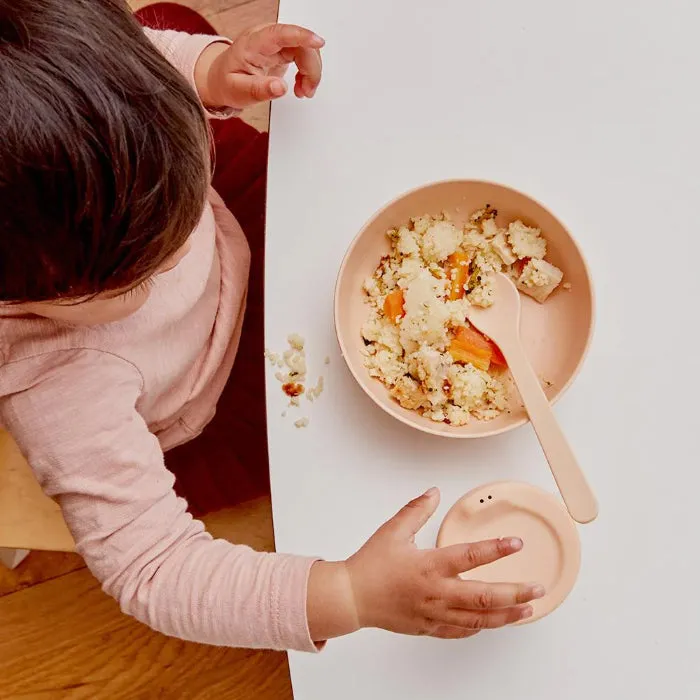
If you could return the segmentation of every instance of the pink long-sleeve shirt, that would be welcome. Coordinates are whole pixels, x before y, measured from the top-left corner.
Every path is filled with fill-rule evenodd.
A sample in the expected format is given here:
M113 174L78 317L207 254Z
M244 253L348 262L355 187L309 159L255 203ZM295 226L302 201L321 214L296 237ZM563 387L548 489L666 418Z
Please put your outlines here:
M241 228L212 189L207 206L191 238L191 250L173 270L158 276L146 305L124 320L99 326L74 328L40 317L19 315L12 307L0 305L0 424L12 434L47 494L57 499L80 552L106 592L118 600L124 612L167 634L208 644L315 651L306 620L307 582L312 558L253 552L250 548L211 538L173 490L174 478L165 466L164 451L196 436L211 419L237 351L245 303L250 253ZM194 86L194 66L203 48L221 38L145 30L154 43Z

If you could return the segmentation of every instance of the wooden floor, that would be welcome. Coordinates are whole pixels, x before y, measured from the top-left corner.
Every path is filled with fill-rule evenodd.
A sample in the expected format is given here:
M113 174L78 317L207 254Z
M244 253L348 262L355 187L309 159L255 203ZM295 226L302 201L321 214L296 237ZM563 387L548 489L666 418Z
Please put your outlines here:
M4 570L0 575L0 696L4 700L150 700L154 698L197 700L288 700L292 697L285 654L213 647L184 642L156 633L120 612L116 603L103 592L77 555L34 552L14 571ZM262 499L205 518L209 530L215 535L265 551L274 549L269 499Z
M219 648L184 642L160 635L121 613L114 601L104 594L78 555L35 551L16 569L11 571L0 565L0 700L209 700L288 700L292 697L286 654ZM263 499L205 517L208 529L215 535L270 552L274 547L269 499ZM276 20L278 0L180 0L202 13L220 33L231 36L251 26ZM246 111L242 117L262 131L268 128L268 105ZM134 9L150 4L150 0L130 0Z

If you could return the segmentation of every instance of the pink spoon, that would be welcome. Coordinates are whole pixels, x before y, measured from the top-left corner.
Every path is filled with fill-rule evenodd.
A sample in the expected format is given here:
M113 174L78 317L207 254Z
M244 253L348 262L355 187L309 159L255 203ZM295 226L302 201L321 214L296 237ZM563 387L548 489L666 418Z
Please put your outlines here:
M598 507L595 497L558 422L536 374L526 356L520 340L521 301L519 293L513 282L505 275L499 273L496 277L494 304L488 308L470 307L469 321L498 345L506 360L563 499L572 518L579 523L589 523L598 516Z

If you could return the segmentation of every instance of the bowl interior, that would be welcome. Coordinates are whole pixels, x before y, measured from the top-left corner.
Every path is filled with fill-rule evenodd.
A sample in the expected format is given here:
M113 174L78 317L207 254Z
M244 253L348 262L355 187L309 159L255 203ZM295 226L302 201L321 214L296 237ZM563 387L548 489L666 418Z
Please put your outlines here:
M498 210L497 222L503 226L516 219L540 228L548 243L547 259L562 269L571 289L558 288L543 305L523 295L521 333L524 348L533 366L546 385L545 390L550 400L555 401L572 382L584 359L593 331L593 296L590 275L579 248L565 227L543 206L522 193L494 183L475 181L448 181L428 185L404 194L379 211L361 230L347 252L338 277L335 299L335 322L339 343L348 367L362 388L379 406L404 423L433 434L459 438L479 437L501 433L526 423L527 417L516 389L511 385L510 410L492 421L473 420L466 426L456 427L432 421L397 404L382 384L368 375L363 363L364 344L361 335L361 328L369 313L362 287L363 280L374 272L381 257L389 252L390 246L385 234L388 229L407 222L412 217L446 211L456 223L463 223L473 211L488 203Z

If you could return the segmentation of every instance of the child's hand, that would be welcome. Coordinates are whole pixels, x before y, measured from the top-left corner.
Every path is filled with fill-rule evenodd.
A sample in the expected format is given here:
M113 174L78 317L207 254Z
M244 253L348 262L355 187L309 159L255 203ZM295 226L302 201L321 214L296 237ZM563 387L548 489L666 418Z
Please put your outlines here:
M230 46L222 43L211 44L202 54L195 69L195 79L201 100L209 107L226 107L243 108L256 103L278 98L287 92L286 82L282 79L290 63L295 63L298 70L295 81L294 93L298 98L313 97L321 79L322 67L320 51L325 42L311 31L294 25L274 24L249 30L240 35Z
M461 580L458 574L518 552L524 544L518 539L503 539L421 551L414 545L414 536L434 513L439 501L439 491L432 489L426 494L411 502L377 531L363 547L346 562L318 562L312 567L307 604L310 631L314 640L318 641L350 632L363 627L377 627L400 633L454 639L472 636L482 629L501 627L532 616L532 608L527 603L544 595L543 587L536 584L506 583L485 583Z

